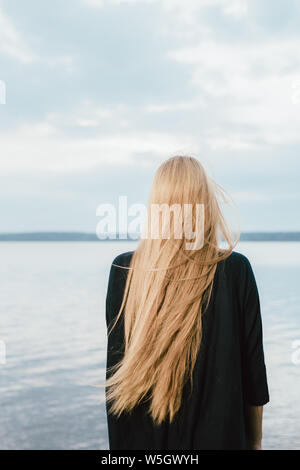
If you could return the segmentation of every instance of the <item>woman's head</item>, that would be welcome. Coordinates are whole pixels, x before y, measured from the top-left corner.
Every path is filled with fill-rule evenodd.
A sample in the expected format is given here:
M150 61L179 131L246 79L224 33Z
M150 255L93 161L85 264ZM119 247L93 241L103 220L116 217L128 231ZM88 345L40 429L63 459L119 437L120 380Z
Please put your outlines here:
M150 193L150 201L154 203L167 203L171 204L181 202L202 202L208 195L209 187L208 189L209 179L203 167L199 161L192 157L184 156L175 156L163 162L156 172L153 181Z
M198 160L189 156L175 156L165 161L157 170L152 183L148 204L148 216L144 236L153 240L161 240L151 244L158 246L163 240L170 239L174 247L174 240L181 240L176 242L176 247L188 247L189 250L202 248L203 244L211 244L217 245L219 237L223 235L228 244L232 244L231 235L228 231L219 203L226 198L224 191L207 173L204 168ZM190 243L191 235L194 235L195 244ZM195 243L201 239L202 244Z
M132 258L128 275L122 304L113 327L123 313L124 316L125 352L123 358L113 369L113 374L107 381L107 401L112 402L111 411L119 416L122 412L129 412L147 397L152 418L158 424L168 417L172 421L181 404L183 390L189 378L192 387L193 371L202 336L202 316L210 301L217 264L230 255L235 244L224 220L220 206L220 196L224 201L224 192L207 174L200 162L194 158L186 156L176 156L164 162L156 172L150 192L146 229ZM222 235L228 245L227 249L220 249L220 239ZM194 240L201 240L201 244L194 243L190 243Z

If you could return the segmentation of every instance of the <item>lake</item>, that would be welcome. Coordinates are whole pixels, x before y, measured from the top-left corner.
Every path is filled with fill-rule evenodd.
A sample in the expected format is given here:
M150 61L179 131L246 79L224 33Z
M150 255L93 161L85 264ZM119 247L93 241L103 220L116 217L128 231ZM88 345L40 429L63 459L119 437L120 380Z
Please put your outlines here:
M6 346L6 362L0 365L0 449L108 449L104 396L104 390L97 386L104 381L106 353L105 298L110 265L116 254L135 249L136 242L22 242L2 242L0 246L0 339ZM264 331L264 345L271 402L264 407L264 436L263 445L265 449L300 449L300 365L292 361L293 342L300 341L300 242L240 242L236 250L248 256L255 273L260 294Z

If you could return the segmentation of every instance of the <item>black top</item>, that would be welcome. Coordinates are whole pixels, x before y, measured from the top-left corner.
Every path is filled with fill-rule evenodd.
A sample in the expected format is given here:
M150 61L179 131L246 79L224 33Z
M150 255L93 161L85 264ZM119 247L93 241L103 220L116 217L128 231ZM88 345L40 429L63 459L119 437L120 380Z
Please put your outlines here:
M124 413L118 418L108 412L109 404L106 409L107 414L110 450L190 450L247 449L244 413L245 402L257 406L267 404L269 397L262 340L262 327L259 296L255 279L249 260L243 255L234 251L225 261L221 261L217 266L211 300L208 308L203 317L203 336L194 371L193 389L191 394L187 384L184 390L181 408L171 424L166 420L159 426L154 424L148 412L149 403L143 403L134 408L132 414ZM128 270L111 266L106 303L106 320L108 328L118 312L121 304ZM123 335L124 327L122 315L115 328L108 338L107 367L110 367L120 360L124 351ZM127 252L116 257L113 263L128 267L133 253ZM107 370L106 377L111 374Z

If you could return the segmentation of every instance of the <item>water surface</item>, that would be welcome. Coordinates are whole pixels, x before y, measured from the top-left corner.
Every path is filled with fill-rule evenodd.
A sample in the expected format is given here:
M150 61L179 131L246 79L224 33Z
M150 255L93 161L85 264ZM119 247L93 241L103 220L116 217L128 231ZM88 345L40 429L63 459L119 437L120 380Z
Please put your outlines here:
M0 365L0 449L108 449L103 389L95 387L104 380L106 354L105 299L109 269L113 258L118 254L135 248L136 242L79 243L75 242L9 242L0 244L0 340L5 341L7 352L6 365ZM293 341L300 340L300 291L299 287L300 271L300 242L261 242L251 243L241 242L236 249L249 257L255 273L260 293L264 328L264 342L271 401L264 409L264 449L300 449L300 365L294 365L291 359Z

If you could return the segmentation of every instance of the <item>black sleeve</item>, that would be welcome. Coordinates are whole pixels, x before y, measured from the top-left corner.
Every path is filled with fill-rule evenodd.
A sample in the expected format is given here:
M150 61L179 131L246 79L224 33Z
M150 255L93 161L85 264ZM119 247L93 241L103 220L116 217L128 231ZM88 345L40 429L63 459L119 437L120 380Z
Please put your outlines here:
M114 319L119 312L121 305L126 282L127 274L128 273L126 259L123 259L122 255L119 255L113 260L110 271L106 299L106 322L107 328L111 325Z
M116 312L118 307L117 296L118 274L117 272L118 268L115 267L114 264L117 264L118 257L113 260L110 270L106 298L106 323L107 329L109 328L113 319L118 312Z
M107 366L108 368L112 366L121 359L124 352L124 327L122 315L113 329L110 334L108 334L120 309L122 301L124 289L126 284L127 270L114 266L114 264L123 266L123 263L120 255L114 259L111 266L109 277L106 298L106 315L107 337Z
M269 402L269 395L264 357L262 322L259 296L255 277L249 260L245 257L244 278L245 279L243 301L243 370L244 396L247 403L256 406L260 406Z

